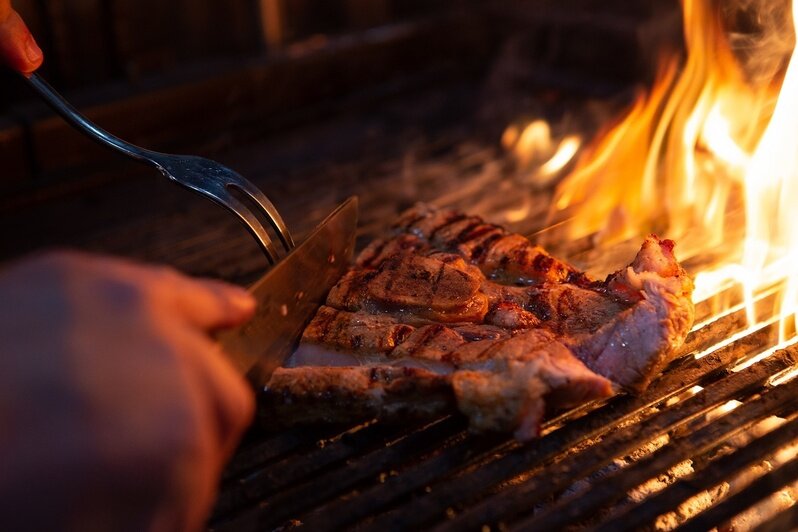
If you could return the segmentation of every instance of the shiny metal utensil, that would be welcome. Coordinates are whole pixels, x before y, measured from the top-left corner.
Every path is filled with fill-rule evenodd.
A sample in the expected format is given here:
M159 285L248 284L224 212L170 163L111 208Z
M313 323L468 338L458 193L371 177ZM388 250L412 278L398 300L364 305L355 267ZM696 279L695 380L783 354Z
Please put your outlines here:
M256 315L248 323L236 329L220 332L216 337L237 368L256 386L263 386L277 367L281 366L294 350L304 329L326 297L330 289L344 273L349 265L354 251L358 206L357 198L351 197L338 207L300 244L249 289L257 301Z
M41 98L72 126L92 139L133 159L156 168L166 177L180 185L208 198L227 209L239 218L257 241L272 265L279 261L280 255L270 235L259 219L258 212L266 219L277 234L285 254L294 249L294 242L283 220L269 199L253 184L231 169L217 162L201 157L161 153L133 145L105 131L81 114L43 79L35 74L23 78ZM239 200L232 193L237 192L246 202Z

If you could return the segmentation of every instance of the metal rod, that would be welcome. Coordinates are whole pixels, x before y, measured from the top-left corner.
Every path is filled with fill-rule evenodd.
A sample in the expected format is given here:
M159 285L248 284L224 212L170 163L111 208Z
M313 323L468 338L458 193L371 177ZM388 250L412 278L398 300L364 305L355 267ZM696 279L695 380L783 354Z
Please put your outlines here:
M106 131L91 121L76 109L40 76L36 73L29 75L22 75L21 78L58 114L66 121L94 141L149 165L157 168L148 155L149 151L125 141Z
M748 402L732 412L708 424L695 432L689 432L682 439L673 435L668 445L625 469L620 469L603 476L600 482L612 486L612 490L588 489L584 493L575 494L559 504L554 504L539 514L518 524L516 528L524 530L558 530L570 523L578 523L592 515L598 510L622 498L627 492L685 460L708 451L727 439L746 430L769 415L798 406L798 380L766 393L761 398ZM676 506L660 506L661 513L673 510ZM769 452L757 445L763 458Z
M441 524L436 530L443 531L455 530L467 523L492 523L509 520L527 511L550 495L568 487L575 481L597 471L616 457L627 455L654 438L684 424L711 409L750 390L763 385L770 376L795 364L796 355L788 351L783 351L772 357L706 387L702 393L654 415L644 423L625 427L612 433L590 448L590 452L576 454L552 465L522 484L516 485L476 504L455 517Z
M612 532L638 529L669 509L674 508L683 502L705 490L709 489L731 476L760 461L763 457L792 442L798 435L798 418L770 432L743 448L729 455L723 456L702 469L685 478L679 480L639 504L613 516L598 527L595 532Z

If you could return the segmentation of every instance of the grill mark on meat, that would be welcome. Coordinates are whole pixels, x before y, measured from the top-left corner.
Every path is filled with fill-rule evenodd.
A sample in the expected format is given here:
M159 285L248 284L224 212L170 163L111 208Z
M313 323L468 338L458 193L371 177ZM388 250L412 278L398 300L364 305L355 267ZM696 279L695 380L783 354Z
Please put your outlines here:
M394 333L394 346L397 346L406 341L409 335L414 331L413 327L405 325L396 329Z
M417 223L425 219L427 215L423 213L417 214L408 220L404 220L400 219L393 227L396 229L403 229L409 231L411 231Z
M444 275L447 266L446 262L442 261L434 281L432 289L432 293L433 301L437 294L441 284L441 281Z
M461 237L461 242L469 242L477 240L479 238L498 231L500 232L500 229L495 225L478 222L473 230L466 234Z
M461 230L455 235L451 238L445 242L444 247L454 247L459 244L467 242L470 238L467 236L471 233L478 227L484 224L479 220L470 219L472 220Z
M358 272L351 276L351 272L346 274L348 283L346 290L340 297L340 303L345 309L357 310L360 306L360 293L364 291L369 281L377 275L378 270L368 270Z
M431 241L434 240L437 234L444 229L468 217L464 214L454 214L454 213L446 218L442 224L432 229L427 237L427 239Z
M388 279L385 286L386 290L389 291L392 289L398 277L399 273L395 268L387 268L388 272ZM384 264L389 264L394 261L389 261ZM382 270L385 271L385 269Z
M321 332L320 336L322 340L326 340L329 336L329 331L332 324L336 319L337 315L333 312L325 312L323 320L319 328Z
M553 317L553 314L551 306L540 298L530 298L525 306L525 309L531 312L541 320L545 322L551 321Z
M542 253L538 253L535 257L532 262L532 266L536 271L544 273L550 271L555 264L555 260L551 257Z
M410 352L406 354L411 357L416 355L418 351L425 347L437 336L444 332L447 328L440 324L434 324L426 328L421 338Z
M512 250L509 252L502 256L502 257L499 262L501 270L502 269L506 269L510 262Z
M376 248L372 250L373 255L369 260L364 263L363 267L374 267L373 261L378 258L379 258L382 253L390 241L384 238Z
M556 300L556 308L558 319L554 328L557 333L562 333L564 324L563 321L575 315L578 307L578 302L575 298L573 292L570 290L566 289L561 291Z
M573 284L580 287L585 288L591 288L595 285L604 285L597 281L592 281L584 272L573 270L568 272L564 282L568 284Z
M334 322L334 327L331 332L331 337L334 338L341 336L349 325L349 321L339 314L336 318ZM325 338L330 338L330 336L326 336ZM350 337L350 344L352 339ZM361 340L362 343L362 337Z
M490 248L495 242L504 236L500 233L494 233L484 239L476 246L472 249L470 259L479 263L484 257Z
M505 345L512 338L506 338L504 339L500 339L493 342L489 345L477 357L482 360L487 360L492 358L492 354L501 350ZM452 355L457 356L456 350Z
M567 316L572 314L577 309L576 302L574 299L572 290L567 289L562 290L557 299L557 311L560 316Z
M362 335L354 335L353 337L352 335L350 342L352 346L353 349L357 349L363 346L363 339Z
M371 369L369 376L369 380L372 382L377 382L380 380L379 375L378 369L376 367Z
M379 271L377 270L372 270L367 272L361 277L360 282L356 288L356 290L353 290L348 293L346 298L347 304L351 306L357 302L358 297L358 293L365 290L368 283L372 280L378 275Z

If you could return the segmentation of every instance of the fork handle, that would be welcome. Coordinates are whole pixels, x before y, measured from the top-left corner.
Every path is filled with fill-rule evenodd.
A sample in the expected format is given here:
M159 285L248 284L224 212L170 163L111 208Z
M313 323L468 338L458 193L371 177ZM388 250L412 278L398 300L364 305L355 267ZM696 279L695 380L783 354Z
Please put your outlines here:
M43 79L37 73L27 75L20 75L38 95L57 113L71 125L92 139L123 154L155 167L153 162L148 156L148 150L129 143L107 132L89 120L77 110Z

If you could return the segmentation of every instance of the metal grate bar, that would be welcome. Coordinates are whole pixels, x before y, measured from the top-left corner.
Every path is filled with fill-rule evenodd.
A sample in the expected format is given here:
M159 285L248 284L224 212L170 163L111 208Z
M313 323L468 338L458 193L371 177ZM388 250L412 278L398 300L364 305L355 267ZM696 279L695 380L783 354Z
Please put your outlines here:
M699 471L672 484L639 504L619 513L596 528L596 532L618 532L628 530L636 530L651 522L668 509L676 508L680 504L694 496L716 485L729 477L762 460L762 457L772 453L798 438L798 419L794 419L759 438L751 444L718 459Z
M384 507L399 496L420 488L461 468L471 460L493 449L507 441L507 435L487 435L480 437L468 437L438 454L401 472L399 476L388 478L384 484L379 484L366 491L360 496L334 501L318 508L301 520L308 530L335 530L363 518Z
M702 532L724 522L758 502L782 489L788 484L798 479L798 459L794 459L784 465L760 477L739 492L726 499L721 503L709 509L690 520L676 530L680 532Z
M703 392L652 416L644 424L636 424L619 429L591 448L589 453L579 453L554 464L525 482L488 498L441 525L437 530L457 530L468 524L505 521L525 512L551 494L566 488L576 480L596 471L616 457L631 453L650 440L691 420L718 405L766 383L770 376L795 364L795 355L789 351L782 352L708 386Z
M225 469L223 479L226 480L238 477L262 466L268 462L284 456L299 449L313 447L318 440L332 437L341 432L340 428L336 429L329 427L311 429L303 427L284 432L259 442L240 449Z
M727 367L746 353L757 350L768 340L773 331L769 329L764 329L699 360L689 357L677 361L672 369L652 384L645 394L638 397L626 395L617 396L596 411L567 423L564 427L512 451L495 461L487 464L464 477L456 477L447 482L434 486L432 492L423 497L413 501L412 511L402 507L377 517L365 527L367 531L381 532L388 528L411 528L443 516L444 509L462 501L483 497L490 488L552 460L558 455L587 439L595 437L611 429L619 423L630 418L670 397L686 390L694 384L720 379L728 374ZM368 492L364 492L362 500L368 505ZM396 484L400 487L400 479L394 479Z
M782 532L794 528L798 520L798 505L794 505L783 511L756 527L755 532Z
M431 423L412 433L347 463L345 466L315 477L304 483L282 491L237 516L229 522L215 526L213 530L256 530L271 529L285 521L306 511L338 494L342 493L364 479L376 476L387 468L394 468L405 459L416 456L437 446L466 429L464 419L458 416L445 418Z
M557 530L570 523L577 523L599 510L622 498L628 491L685 460L710 450L730 437L743 431L764 418L786 408L792 408L798 405L798 381L791 382L743 405L722 417L710 422L699 430L679 439L672 438L668 445L627 468L614 471L602 477L600 482L612 485L612 490L587 489L571 496L541 513L518 524L518 529L535 530ZM767 450L758 446L762 457L768 455ZM663 513L674 507L663 508Z
M320 470L337 462L341 462L350 457L364 453L377 445L383 444L386 438L395 438L406 431L408 427L387 427L379 422L363 427L358 427L342 434L333 441L303 454L290 456L248 475L221 493L217 507L219 514L239 509L278 490L302 481Z

